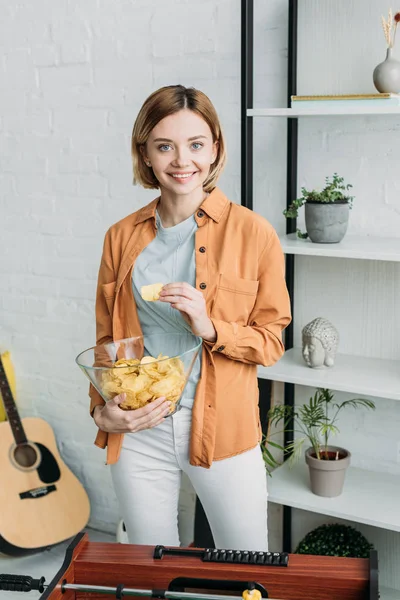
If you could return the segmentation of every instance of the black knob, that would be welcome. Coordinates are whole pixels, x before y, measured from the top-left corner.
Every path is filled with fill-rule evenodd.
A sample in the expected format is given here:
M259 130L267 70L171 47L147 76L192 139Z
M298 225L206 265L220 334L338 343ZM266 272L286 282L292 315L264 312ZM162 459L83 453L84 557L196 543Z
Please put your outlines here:
M210 549L206 549L204 550L203 559L204 561L209 562L211 558L211 551Z
M273 558L272 553L268 552L267 551L265 558L265 564L270 565L272 564L272 560Z
M278 553L274 553L273 556L272 564L275 565L280 565L280 554Z
M166 547L162 545L158 545L154 548L153 557L155 559L161 559L163 556L165 548Z
M259 552L257 558L257 564L264 564L265 559L265 555L264 552Z
M281 565L288 566L289 558L289 557L288 553L281 553Z

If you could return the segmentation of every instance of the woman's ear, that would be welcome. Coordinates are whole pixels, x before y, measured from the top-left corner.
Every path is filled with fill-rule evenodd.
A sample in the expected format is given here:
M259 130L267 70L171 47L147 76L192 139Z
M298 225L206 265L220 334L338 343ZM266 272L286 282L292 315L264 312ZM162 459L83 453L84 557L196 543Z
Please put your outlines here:
M146 154L145 148L142 144L142 146L140 146L140 152L144 161L146 165L150 167L151 165L151 163L148 158Z

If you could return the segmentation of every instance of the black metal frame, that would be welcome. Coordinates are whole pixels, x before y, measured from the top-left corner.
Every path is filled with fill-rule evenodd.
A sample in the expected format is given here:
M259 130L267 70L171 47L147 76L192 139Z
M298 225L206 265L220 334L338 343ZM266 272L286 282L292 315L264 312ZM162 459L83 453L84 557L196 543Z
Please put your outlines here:
M253 64L254 42L254 0L241 0L241 204L249 209L253 210L253 119L247 115L247 110L253 108L253 83L254 71Z
M241 51L241 130L242 134L241 153L242 178L241 183L241 204L253 210L253 118L247 115L247 110L253 108L253 89L254 15L254 0L242 0L241 8L242 12L241 27L242 46ZM298 0L288 0L288 69L287 92L287 106L290 107L291 96L297 93L297 38ZM286 197L286 208L297 196L297 158L298 136L298 118L289 118L287 126ZM291 536L292 522L291 507L283 506L283 549L286 553L291 551ZM286 255L286 281L291 300L293 316L294 285L294 274L295 260L294 255ZM293 384L285 383L284 388L284 403L290 406L294 405L295 396ZM285 332L285 346L288 350L293 347L293 320ZM287 234L296 232L296 219L287 219L286 230ZM284 440L285 446L293 440L293 433L286 430ZM260 392L263 384L259 379Z

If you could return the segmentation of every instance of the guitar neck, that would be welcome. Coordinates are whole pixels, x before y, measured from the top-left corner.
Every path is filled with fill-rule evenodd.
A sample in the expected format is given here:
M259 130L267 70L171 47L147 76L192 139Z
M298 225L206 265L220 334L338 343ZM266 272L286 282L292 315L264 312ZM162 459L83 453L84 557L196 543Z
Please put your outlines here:
M10 425L15 441L17 445L27 443L27 439L21 422L13 395L7 378L2 360L0 355L0 390L8 421Z

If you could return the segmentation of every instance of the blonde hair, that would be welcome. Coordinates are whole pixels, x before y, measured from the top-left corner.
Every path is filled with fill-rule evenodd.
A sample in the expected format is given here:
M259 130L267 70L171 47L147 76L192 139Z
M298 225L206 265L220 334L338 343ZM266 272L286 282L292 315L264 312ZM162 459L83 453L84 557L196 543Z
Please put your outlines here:
M182 85L164 86L153 93L146 99L139 112L133 128L131 149L133 165L134 184L141 184L144 188L155 189L159 188L159 183L153 172L152 168L146 165L141 149L146 144L152 130L162 119L183 109L189 109L201 117L208 125L212 133L213 143L218 142L217 156L203 185L203 189L208 192L213 190L226 161L225 143L217 113L209 98L202 92L194 88L187 88Z

